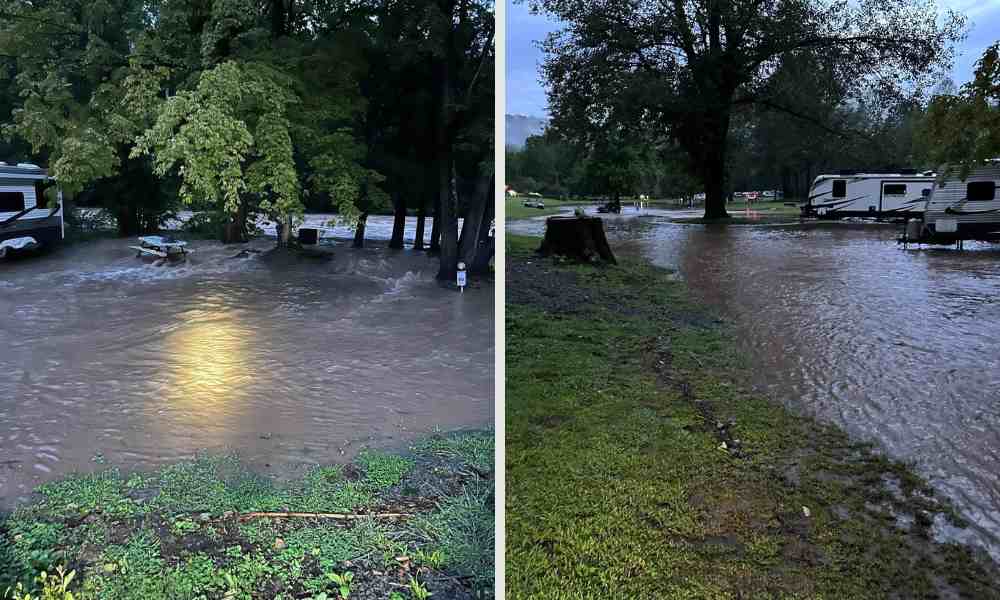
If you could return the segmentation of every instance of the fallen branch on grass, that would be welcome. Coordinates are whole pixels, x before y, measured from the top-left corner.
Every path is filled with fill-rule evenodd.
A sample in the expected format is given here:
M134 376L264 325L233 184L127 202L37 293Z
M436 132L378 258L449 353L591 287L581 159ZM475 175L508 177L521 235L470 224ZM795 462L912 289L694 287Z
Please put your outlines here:
M367 518L384 519L408 518L414 515L407 513L380 513L358 514L332 513L302 512L249 512L236 515L239 520L247 520L255 518L308 518L342 520L358 520Z

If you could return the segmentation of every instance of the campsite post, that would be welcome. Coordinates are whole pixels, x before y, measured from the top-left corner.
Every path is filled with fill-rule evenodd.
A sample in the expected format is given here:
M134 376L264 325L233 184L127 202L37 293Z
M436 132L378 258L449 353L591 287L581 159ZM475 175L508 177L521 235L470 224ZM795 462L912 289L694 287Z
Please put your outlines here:
M464 262L459 262L457 266L458 269L456 277L457 277L457 285L460 289L460 293L464 293L464 289L466 285L466 266Z

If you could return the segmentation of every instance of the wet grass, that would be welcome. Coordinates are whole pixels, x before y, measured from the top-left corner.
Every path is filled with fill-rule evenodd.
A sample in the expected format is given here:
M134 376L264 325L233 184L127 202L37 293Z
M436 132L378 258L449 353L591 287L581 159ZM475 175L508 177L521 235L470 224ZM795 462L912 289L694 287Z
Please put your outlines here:
M518 219L559 214L565 212L559 207L585 205L594 203L581 200L561 200L550 198L532 198L526 196L522 196L515 198L505 198L505 219ZM528 200L542 200L545 205L544 209L524 207L522 203Z
M71 477L38 487L36 500L0 520L0 592L20 584L25 591L38 586L38 575L62 567L77 574L70 586L78 599L141 600L215 598L347 598L414 598L414 581L437 599L491 597L493 588L493 433L488 431L434 436L414 444L407 455L364 452L350 465L316 466L301 479L282 485L246 469L235 456L204 456L150 473L125 474L115 470ZM257 512L323 513L327 516L253 516ZM351 519L332 518L329 513L361 515ZM378 516L403 513L403 517Z
M725 323L691 301L683 285L651 265L625 259L619 266L590 267L534 257L539 239L508 235L506 450L507 589L510 598L998 598L996 565L968 548L932 541L932 523L963 523L908 466L890 460L838 430L795 415L747 389L746 367L735 351Z

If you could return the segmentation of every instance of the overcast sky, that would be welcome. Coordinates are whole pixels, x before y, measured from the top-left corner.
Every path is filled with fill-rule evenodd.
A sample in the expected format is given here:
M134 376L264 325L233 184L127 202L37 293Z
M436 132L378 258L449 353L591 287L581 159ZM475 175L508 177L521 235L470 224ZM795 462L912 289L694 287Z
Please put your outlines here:
M545 17L531 14L526 5L508 3L506 9L506 35L507 39L506 56L507 71L506 86L506 113L511 114L522 114L542 117L547 115L545 93L539 81L538 66L543 56L535 42L544 39L547 33L559 29L558 24L550 21ZM1000 39L1000 0L938 0L938 5L943 8L950 8L968 15L971 27L968 37L961 46L953 68L952 77L958 85L971 79L975 63L987 47Z

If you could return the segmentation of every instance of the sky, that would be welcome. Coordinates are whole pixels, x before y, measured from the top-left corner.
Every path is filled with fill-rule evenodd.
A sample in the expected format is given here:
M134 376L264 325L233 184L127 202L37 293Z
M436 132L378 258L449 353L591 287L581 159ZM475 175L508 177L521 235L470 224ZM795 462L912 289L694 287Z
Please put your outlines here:
M548 33L560 29L559 24L541 15L532 15L525 4L509 2L506 7L506 62L507 66L506 89L506 113L540 117L547 116L546 99L544 89L539 81L538 66L543 56L536 42L545 38ZM970 28L967 38L957 49L957 55L952 71L952 79L959 85L971 79L975 63L987 47L1000 39L1000 0L938 0L938 6L943 10L949 8L968 16Z

